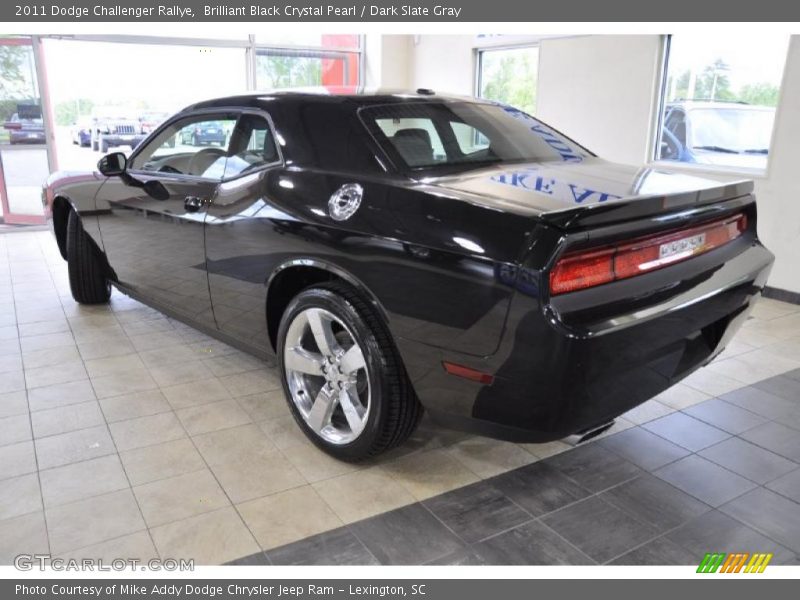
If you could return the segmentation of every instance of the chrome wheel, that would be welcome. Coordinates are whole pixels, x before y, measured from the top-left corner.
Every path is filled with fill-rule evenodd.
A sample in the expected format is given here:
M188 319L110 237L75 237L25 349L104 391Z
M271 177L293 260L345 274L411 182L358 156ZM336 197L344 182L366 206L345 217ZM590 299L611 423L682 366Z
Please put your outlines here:
M343 322L332 313L322 308L307 308L296 315L288 327L283 348L283 363L287 382L292 401L307 425L318 435L326 441L337 445L347 444L357 439L364 429L369 416L371 392L364 354L355 337Z

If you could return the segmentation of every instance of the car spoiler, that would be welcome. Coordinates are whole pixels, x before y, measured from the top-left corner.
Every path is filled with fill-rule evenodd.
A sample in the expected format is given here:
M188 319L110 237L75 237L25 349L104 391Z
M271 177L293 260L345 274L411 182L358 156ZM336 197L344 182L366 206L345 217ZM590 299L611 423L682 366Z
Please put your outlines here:
M687 218L696 218L706 212L711 219L715 212L729 206L729 201L742 198L742 204L748 204L754 201L753 191L754 185L752 180L733 181L695 191L669 194L634 196L612 201L542 213L539 217L541 221L567 231L579 231L619 223L644 219L657 220L661 217L666 221L677 221Z

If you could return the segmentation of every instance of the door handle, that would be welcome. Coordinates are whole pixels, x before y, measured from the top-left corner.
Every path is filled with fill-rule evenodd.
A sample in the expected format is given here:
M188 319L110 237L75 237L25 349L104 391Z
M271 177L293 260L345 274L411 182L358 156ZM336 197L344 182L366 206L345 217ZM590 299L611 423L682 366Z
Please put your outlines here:
M184 207L187 212L197 212L207 205L207 200L203 198L196 196L187 196L184 200Z

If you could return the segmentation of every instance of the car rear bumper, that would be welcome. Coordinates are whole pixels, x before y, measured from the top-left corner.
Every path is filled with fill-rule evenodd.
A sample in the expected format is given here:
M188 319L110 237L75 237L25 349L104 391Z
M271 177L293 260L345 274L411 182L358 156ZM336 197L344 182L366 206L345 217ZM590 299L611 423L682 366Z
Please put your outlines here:
M614 294L622 294L628 302L594 300L594 310L579 309L581 293L586 298L597 290L568 294L551 304L542 305L534 296L516 292L499 352L491 357L476 359L402 341L399 345L420 400L435 419L451 427L518 442L543 442L594 429L663 391L719 355L744 321L766 282L774 256L755 240L743 240L686 264L614 285ZM483 385L444 373L442 361L454 362L495 376L492 385ZM665 290L657 302L650 302L644 290L657 279Z
M42 144L46 142L44 132L19 130L11 130L9 137L11 143L20 144L28 143L33 144Z

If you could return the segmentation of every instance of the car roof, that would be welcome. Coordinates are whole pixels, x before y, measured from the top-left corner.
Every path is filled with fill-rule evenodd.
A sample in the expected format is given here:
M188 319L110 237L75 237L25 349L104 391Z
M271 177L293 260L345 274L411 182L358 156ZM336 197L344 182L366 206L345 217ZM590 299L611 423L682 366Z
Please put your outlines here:
M225 108L241 106L267 108L267 105L277 102L286 104L303 105L338 103L347 102L358 107L393 103L436 102L471 102L487 104L492 102L472 97L449 94L439 94L432 90L421 88L413 91L396 89L365 90L354 86L330 86L325 87L298 88L277 90L251 91L240 94L205 100L186 107L182 112L206 108Z

